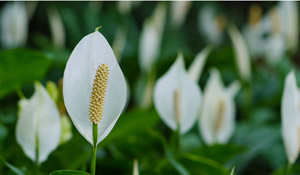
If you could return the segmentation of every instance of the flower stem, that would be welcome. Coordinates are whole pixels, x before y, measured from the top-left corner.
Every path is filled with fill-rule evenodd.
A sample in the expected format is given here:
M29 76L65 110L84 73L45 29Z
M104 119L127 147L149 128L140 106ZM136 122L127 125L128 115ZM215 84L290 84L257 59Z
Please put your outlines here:
M291 168L291 164L289 163L287 163L285 169L285 173L283 174L288 175L289 175Z
M95 175L96 169L96 160L97 144L98 128L97 124L94 124L93 122L93 141L92 156L91 160L90 173L91 175Z

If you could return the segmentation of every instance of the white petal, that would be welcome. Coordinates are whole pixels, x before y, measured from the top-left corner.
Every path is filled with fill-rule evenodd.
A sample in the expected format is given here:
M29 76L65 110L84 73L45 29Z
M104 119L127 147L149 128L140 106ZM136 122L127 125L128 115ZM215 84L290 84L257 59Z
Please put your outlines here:
M249 54L254 58L260 57L264 55L265 45L265 40L263 37L265 33L264 28L264 22L265 21L261 20L254 26L252 26L248 24L244 29L243 32L243 36L244 36L248 46L249 50Z
M237 81L232 82L229 86L227 92L228 90L229 96L233 97L237 94L241 87L241 86L240 82L236 80Z
M118 1L117 3L117 7L119 12L124 15L129 13L131 11L133 3L132 1Z
M200 118L199 123L199 130L202 136L205 143L210 144L214 143L216 138L215 139L215 134L214 130L216 117L218 114L217 108L218 108L221 95L222 95L223 86L220 77L219 72L216 70L212 70L211 73L210 77L204 90L203 100Z
M192 4L192 2L190 1L173 1L171 4L171 23L172 23L174 27L179 27L184 23L188 12Z
M133 171L133 175L139 175L138 161L137 159L134 160Z
M283 31L286 38L287 44L287 48L293 52L295 52L297 49L298 44L299 26L298 3L293 1L282 1L278 3L280 15L280 21L282 22L281 26Z
M177 130L177 125L175 111L175 91L178 90L180 95L179 99L180 115L180 119L179 123L180 127L180 133L183 134L188 131L192 127L196 120L199 110L201 98L201 94L200 89L195 82L191 80L184 68L184 64L182 55L180 54L175 62L165 75L162 76L157 82L154 88L154 103L157 110L165 124L169 126L173 130ZM190 102L193 101L193 103Z
M207 39L211 44L218 45L220 44L223 38L223 33L222 29L218 28L218 27L216 24L216 9L212 6L204 6L204 7L200 9L198 16L198 27L201 33L203 33L203 36L207 38Z
M142 70L143 71L149 72L157 59L160 53L161 44L166 14L166 7L163 3L159 3L156 8L151 18L146 19L144 25L143 23L143 27L139 43L139 63Z
M300 117L299 104L299 100L300 98L296 82L296 79L295 74L292 70L287 76L285 80L285 82L282 100L281 109L282 130L282 134L285 147L287 154L288 159L291 164L293 164L297 158L299 153L299 123Z
M104 36L97 31L86 36L77 44L70 57L65 70L64 77L64 85L63 90L66 107L76 128L91 144L93 144L92 129L92 123L89 119L89 102L94 78L97 67L102 63L104 64L108 64L109 70L108 84L107 86L102 120L98 125L98 138L97 143L103 140L108 133L107 132L111 130L114 124L120 115L124 107L126 100L126 85L124 77L111 48Z
M231 38L235 55L236 64L238 68L241 78L245 80L249 81L251 77L251 62L250 62L248 50L245 42L244 39L238 30L234 25L231 25L228 29L229 35Z
M41 84L37 83L35 86L36 91L33 96L28 102L23 104L21 110L19 119L17 123L16 133L17 141L22 147L25 153L31 160L36 161L36 138L38 139L39 147L39 153L38 162L41 163L45 161L50 153L55 150L59 143L60 136L61 130L61 125L59 113L56 105L49 95L45 89Z
M113 48L115 55L118 61L119 63L121 59L123 54L124 48L125 50L127 35L127 30L122 27L119 27L116 33L113 44L112 48Z
M202 51L197 54L194 60L190 66L188 72L190 77L196 82L198 82L201 76L202 71L206 61L207 57L210 53L212 51L212 47L210 46L206 46Z
M49 20L50 25L51 33L53 40L54 46L58 48L63 48L65 44L65 32L62 20L61 19L58 9L56 7L52 6L47 9Z
M231 136L232 136L235 126L235 108L233 98L228 94L224 93L222 97L223 97L224 106L223 109L223 116L221 119L217 119L221 121L214 121L216 122L220 122L220 125L217 133L216 134L216 139L217 143L223 144L227 143Z
M28 20L26 8L24 2L7 2L1 11L1 15L0 19L1 23L0 27L1 29L1 41L2 45L6 48L12 48L22 46L26 43L27 38L28 26Z
M211 70L211 75L205 88L201 113L199 123L199 131L201 132L203 139L205 143L210 145L216 143L224 144L229 140L232 134L235 127L235 108L233 99L237 92L240 87L239 83L237 82L232 83L228 89L225 89L220 76L219 72L215 69Z
M281 35L277 33L273 33L275 34L271 34L266 40L265 52L266 60L269 64L274 65L276 65L281 58L283 58L285 51L285 44L284 37Z
M56 106L56 105L46 90L41 84L35 84L36 90L39 95L39 103L37 111L36 110L38 117L38 130L37 130L39 146L39 163L44 162L52 151L56 149L56 148L59 144L61 132L61 122L59 112Z
M16 126L16 137L17 141L21 146L25 154L33 161L35 161L36 157L36 134L37 118L36 109L35 109L39 102L39 98L38 93L35 93L30 100L27 101L27 103L23 103L19 113L20 113Z

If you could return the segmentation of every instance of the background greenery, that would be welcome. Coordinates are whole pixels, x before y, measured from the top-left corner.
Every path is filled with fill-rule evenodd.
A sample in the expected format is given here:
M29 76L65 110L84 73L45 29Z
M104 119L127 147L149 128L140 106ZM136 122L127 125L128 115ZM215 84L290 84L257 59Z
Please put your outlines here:
M171 148L173 135L169 128L162 122L153 106L149 109L140 109L135 101L134 94L137 82L140 77L140 70L138 62L138 44L143 22L152 12L157 2L141 2L138 7L132 9L130 14L124 15L119 12L116 6L117 2L103 2L101 8L97 9L98 2L39 2L35 12L29 24L29 32L26 47L6 50L2 48L0 54L0 157L0 174L7 175L16 174L7 167L7 162L30 174L32 170L33 163L26 157L21 148L16 142L15 133L19 97L15 91L20 88L26 97L30 97L33 92L33 80L39 80L45 85L48 80L54 81L58 86L60 80L63 76L64 67L72 50L82 37L94 31L95 27L102 25L101 32L112 45L118 26L128 30L128 35L124 53L120 65L129 83L132 96L126 109L112 131L104 141L100 143L97 155L97 173L102 174L132 174L133 160L138 158L140 174L183 174L188 172L192 174L215 175L230 174L230 170L235 166L237 174L251 175L282 174L287 162L280 131L280 107L284 78L293 67L299 76L297 57L299 57L299 51L294 55L287 56L274 66L270 66L261 59L252 61L252 75L253 99L246 118L242 110L243 90L239 93L236 99L237 115L237 125L233 136L228 144L208 146L204 144L198 132L197 125L190 131L182 137L182 154L175 154ZM172 28L167 17L160 56L156 66L156 76L161 77L175 60L179 49L183 52L187 67L191 63L195 55L208 44L199 31L197 25L198 11L206 2L193 2L184 25L178 29ZM62 169L88 170L91 152L91 146L78 132L73 125L73 138L68 142L59 146L40 167L40 174L48 174L52 171ZM240 78L234 61L232 46L226 32L225 41L219 46L214 49L207 60L200 82L201 90L205 85L210 67L218 67L226 84ZM66 38L66 44L64 48L58 49L53 45L50 32L48 17L46 11L49 6L54 6L58 8L65 28ZM215 5L232 21L240 28L246 23L249 7L253 2L210 2ZM276 4L276 2L258 2L262 7L264 11ZM292 167L295 174L300 174L299 162ZM2 7L6 2L1 2Z

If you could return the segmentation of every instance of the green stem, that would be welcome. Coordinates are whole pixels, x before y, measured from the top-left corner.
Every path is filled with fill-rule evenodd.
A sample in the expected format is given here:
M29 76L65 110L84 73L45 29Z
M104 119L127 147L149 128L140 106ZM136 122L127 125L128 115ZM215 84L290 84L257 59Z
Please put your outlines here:
M283 174L288 175L290 172L291 168L291 164L288 162L286 165L285 169L285 173Z
M91 162L90 173L91 175L95 175L96 171L96 160L97 144L98 129L98 125L93 123L93 142L92 155Z
M245 114L243 114L246 119L250 119L251 115L252 101L253 96L252 87L250 82L244 82L244 87L245 87L243 91L243 113Z
M172 141L173 149L176 154L176 155L180 155L179 154L181 150L180 137L180 127L178 124L177 128L178 129L174 132Z

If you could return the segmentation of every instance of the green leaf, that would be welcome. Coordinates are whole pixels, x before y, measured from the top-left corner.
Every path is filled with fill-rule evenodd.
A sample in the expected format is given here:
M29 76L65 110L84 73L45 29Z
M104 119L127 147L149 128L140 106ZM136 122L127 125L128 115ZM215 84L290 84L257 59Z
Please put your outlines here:
M119 141L135 133L139 133L143 132L147 128L149 128L155 125L159 120L158 114L157 114L155 110L146 110L138 109L136 110L132 110L129 112L122 114L120 118L109 135L99 145L102 147L114 141L114 140L118 140Z
M13 165L7 162L1 157L0 158L0 162L1 162L5 165L13 172L17 175L25 175L25 173L21 170Z
M43 78L51 64L52 60L47 57L44 53L37 51L25 49L11 49L0 52L0 99L12 92L16 90L26 83Z
M193 172L194 172L193 174L197 172L198 174L201 173L209 175L211 174L226 175L227 175L231 172L221 164L215 161L208 158L196 155L189 153L184 153L182 157L183 159L181 160L186 166L188 168Z
M69 170L57 170L52 172L48 175L91 175L88 173L83 171Z

